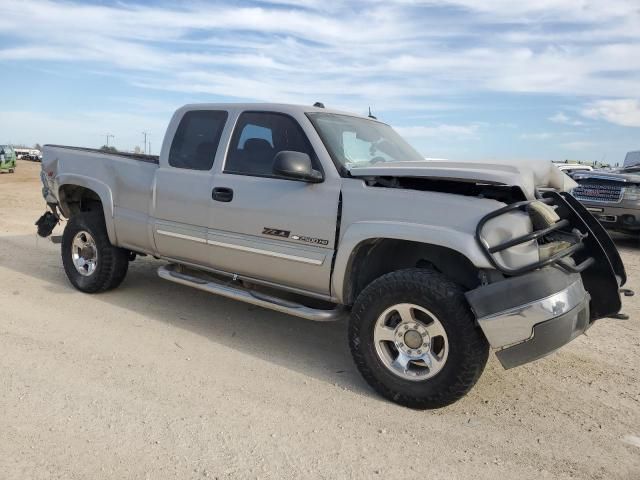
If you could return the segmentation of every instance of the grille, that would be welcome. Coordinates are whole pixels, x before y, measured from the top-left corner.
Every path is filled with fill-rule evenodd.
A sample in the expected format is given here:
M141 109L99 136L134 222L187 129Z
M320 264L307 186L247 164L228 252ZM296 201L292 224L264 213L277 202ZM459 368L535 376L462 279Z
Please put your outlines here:
M599 202L607 202L616 203L621 201L623 190L620 185L610 184L592 184L582 183L572 191L572 195L579 200Z

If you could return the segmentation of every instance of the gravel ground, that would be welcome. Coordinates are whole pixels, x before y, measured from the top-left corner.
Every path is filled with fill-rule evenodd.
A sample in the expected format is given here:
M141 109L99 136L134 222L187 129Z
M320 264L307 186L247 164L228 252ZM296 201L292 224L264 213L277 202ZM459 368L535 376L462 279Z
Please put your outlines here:
M391 404L374 394L357 373L348 352L345 323L316 324L239 303L159 280L154 271L162 263L144 258L133 263L122 287L106 294L86 295L72 289L61 267L59 247L35 236L33 223L44 210L38 177L39 165L20 161L16 173L0 176L0 479L55 478L243 478L413 478L536 479L640 479L640 302L637 297L624 300L630 320L601 320L587 333L554 355L518 369L504 371L492 355L483 376L470 394L455 405L436 411L414 411ZM640 243L631 237L616 237L630 276L629 287L634 288L640 278Z

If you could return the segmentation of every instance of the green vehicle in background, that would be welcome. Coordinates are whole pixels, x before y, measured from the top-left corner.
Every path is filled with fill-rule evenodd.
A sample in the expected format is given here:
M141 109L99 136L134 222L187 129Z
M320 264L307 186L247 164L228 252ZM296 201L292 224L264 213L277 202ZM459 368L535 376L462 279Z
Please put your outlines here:
M12 174L15 170L17 161L15 152L10 145L0 145L0 173L8 172Z

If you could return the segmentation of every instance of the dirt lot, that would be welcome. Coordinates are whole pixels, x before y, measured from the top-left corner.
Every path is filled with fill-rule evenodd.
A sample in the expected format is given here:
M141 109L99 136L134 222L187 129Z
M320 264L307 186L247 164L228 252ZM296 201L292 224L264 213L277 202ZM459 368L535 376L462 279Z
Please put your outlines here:
M346 344L346 324L316 324L220 298L160 280L154 272L160 262L145 259L134 262L121 289L92 297L75 291L66 280L59 257L59 247L35 236L33 222L44 211L38 178L39 164L19 162L16 174L0 176L0 479L52 478L368 478L517 479L565 478L640 479L640 298L626 299L629 321L603 320L565 349L537 363L504 372L493 356L476 388L458 404L436 411L412 411L382 400L369 389L354 368ZM640 279L640 242L627 237L617 239L630 275L629 285L636 288Z

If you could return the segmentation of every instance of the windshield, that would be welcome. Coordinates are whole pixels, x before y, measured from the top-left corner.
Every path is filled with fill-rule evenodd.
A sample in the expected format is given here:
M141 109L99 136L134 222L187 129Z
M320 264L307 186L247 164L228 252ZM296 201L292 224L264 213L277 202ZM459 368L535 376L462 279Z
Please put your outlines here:
M424 161L423 157L415 150L397 133L388 125L372 120L347 115L324 113L318 113L307 114L334 161L348 168L359 166L367 166L384 162L417 161Z

